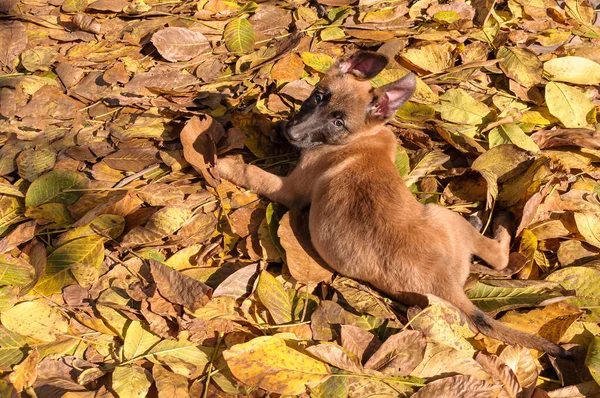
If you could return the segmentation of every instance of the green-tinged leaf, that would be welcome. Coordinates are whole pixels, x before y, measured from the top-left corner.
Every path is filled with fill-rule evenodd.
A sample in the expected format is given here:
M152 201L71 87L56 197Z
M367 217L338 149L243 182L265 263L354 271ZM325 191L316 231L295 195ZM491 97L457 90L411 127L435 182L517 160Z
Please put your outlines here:
M18 197L9 195L0 195L0 237L8 230L8 228L12 225L19 221L24 211L22 199Z
M283 287L271 274L264 270L260 275L255 294L260 302L266 307L276 323L281 324L292 322L292 307L288 296Z
M112 374L112 388L119 398L142 398L146 396L152 383L152 377L150 373L142 367L138 365L123 365L115 368Z
M525 134L521 128L516 123L510 123L498 126L491 130L489 134L489 140L490 148L493 147L504 144L513 144L525 150L536 153L540 151L539 147L535 143L529 136Z
M67 333L68 327L68 322L66 317L57 309L46 304L38 302L23 302L1 313L1 317L2 325L12 332L16 333L42 341L47 342L55 341L59 337Z
M318 53L307 52L303 52L301 55L302 60L306 65L319 72L324 73L332 66L334 62L333 58L326 54Z
M544 305L543 303L551 300L554 301L563 297L568 299L568 293L557 283L545 281L523 280L493 280L487 279L478 282L466 293L474 303L485 312L498 312L523 307Z
M596 84L600 84L600 64L589 59L575 56L567 56L565 57L555 58L545 62L543 66L545 72L550 75L550 80L576 84L591 85Z
M133 321L126 330L125 334L124 347L123 352L126 359L133 359L148 352L155 345L162 339L149 331L148 331L141 322Z
M45 203L60 203L68 205L73 204L83 193L76 191L70 192L65 192L68 190L74 190L86 188L88 184L88 180L80 173L66 170L57 169L49 172L36 179L30 186L26 194L25 202L26 206L38 206Z
M6 253L4 254L0 254L0 286L8 285L23 286L31 282L34 278L35 274L35 270L31 265L21 258L15 258Z
M239 17L229 22L225 27L223 35L227 49L232 52L237 53L248 53L252 51L256 39L252 25L246 18Z
M21 335L10 331L3 327L0 327L0 370L7 372L11 370L12 366L21 362L25 357L26 351L22 348L31 342L29 339Z
M450 156L447 155L440 151L433 151L425 154L414 166L405 179L406 186L410 186L414 184L420 179L426 176L450 159Z
M325 41L332 41L345 39L346 35L343 29L337 26L333 27L330 27L322 30L320 34L322 40Z
M585 361L585 363L593 377L596 382L600 384L600 336L595 336L589 345Z
M48 256L45 273L40 279L34 288L34 290L42 294L48 295L60 292L62 288L75 282L70 269L73 264L82 264L91 267L100 267L104 260L104 243L106 239L97 235L95 236L87 236L77 239L68 242L58 248Z
M530 87L541 82L542 78L542 63L531 50L514 47L501 47L498 51L497 58L501 60L499 64L500 67L508 77L516 81L523 86Z
M561 83L550 82L546 87L545 96L547 105L551 114L560 120L565 127L572 128L584 127L588 126L587 115L594 109L594 105L586 95L578 89Z
M568 267L554 272L546 278L547 281L556 282L566 289L575 291L575 297L569 299L566 301L581 309L584 313L583 320L593 322L600 322L600 269L593 267Z
M440 98L441 103L435 108L441 115L442 119L446 120L453 123L471 125L480 125L485 121L490 111L487 105L475 99L468 93L461 89L448 89Z
M575 212L574 215L576 224L579 231L584 237L586 242L600 249L600 215L592 213L579 213Z
M396 316L381 296L355 281L351 279L343 277L337 277L332 284L333 288L337 291L348 304L360 313L365 313L380 319L396 319Z
M332 375L329 366L309 356L286 345L285 340L275 336L264 336L255 338L246 343L238 344L223 352L223 357L232 373L237 379L248 385L262 388L280 394L300 394L305 392L307 386L313 388L326 380Z
M477 158L473 163L471 167L482 174L487 183L487 208L490 208L493 202L498 196L498 180L507 176L520 165L527 161L529 157L526 152L513 145L501 145L491 149Z
M184 335L178 340L162 340L152 347L145 355L147 357L156 361L162 358L169 357L175 358L190 364L194 366L198 369L203 369L209 361L209 358L206 351L206 348L202 347L195 343L188 340Z

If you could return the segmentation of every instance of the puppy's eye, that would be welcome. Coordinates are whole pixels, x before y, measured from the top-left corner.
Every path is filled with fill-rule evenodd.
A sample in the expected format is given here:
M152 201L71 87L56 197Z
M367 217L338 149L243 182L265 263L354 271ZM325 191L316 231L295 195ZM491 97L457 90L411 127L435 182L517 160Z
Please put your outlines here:
M315 94L314 98L317 103L321 102L323 98L322 99L322 95L317 93L318 94Z
M338 127L342 127L344 126L344 122L343 120L338 118L339 119L335 119L333 123L334 125L334 126Z

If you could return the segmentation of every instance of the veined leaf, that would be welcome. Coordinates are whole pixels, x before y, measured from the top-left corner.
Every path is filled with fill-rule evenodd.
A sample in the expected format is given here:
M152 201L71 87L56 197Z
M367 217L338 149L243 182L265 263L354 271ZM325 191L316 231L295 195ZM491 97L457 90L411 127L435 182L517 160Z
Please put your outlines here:
M227 49L232 52L242 54L251 52L254 46L255 40L255 35L251 23L246 18L238 17L228 23L225 27L224 33L223 35Z
M487 312L498 312L522 307L543 305L544 302L561 298L567 299L568 295L558 283L544 281L524 280L491 280L488 279L477 282L467 293L468 296L478 307Z
M133 321L126 330L124 344L123 352L126 359L132 359L146 353L156 344L161 341L160 337L153 334L144 327L141 322Z
M238 344L223 352L223 356L233 375L242 382L250 386L260 387L270 391L282 394L294 395L304 393L307 387L314 387L328 379L332 375L329 366L309 356L287 346L284 340L275 336L264 336L255 338L247 343Z
M115 368L112 375L112 388L120 398L129 398L131 397L142 398L146 396L152 383L152 378L150 372L138 365L124 365Z
M579 89L560 83L550 82L546 87L545 97L547 105L551 114L560 120L565 127L572 128L584 127L588 126L587 117L588 113L594 109L594 105Z
M256 289L255 294L260 301L269 311L269 312L277 324L282 324L292 322L292 309L290 301L287 294L284 290L282 285L269 273L267 271L263 271L260 276Z
M88 180L80 173L66 170L57 169L49 172L36 179L30 186L26 194L25 202L26 206L38 206L45 203L60 203L68 205L73 204L82 194L82 192L65 192L65 190L86 188L88 184Z

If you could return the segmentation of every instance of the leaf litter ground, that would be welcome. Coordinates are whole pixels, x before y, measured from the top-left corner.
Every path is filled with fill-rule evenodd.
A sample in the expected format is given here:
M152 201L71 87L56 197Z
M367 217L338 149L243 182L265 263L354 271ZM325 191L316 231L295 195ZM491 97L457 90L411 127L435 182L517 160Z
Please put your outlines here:
M600 20L597 0L412 1L344 0L267 2L83 0L1 0L0 15L0 396L162 397L302 395L316 397L579 397L600 395L600 135L598 131L600 68ZM504 208L514 214L518 224L512 250L527 260L515 276L489 278L474 273L464 289L478 306L511 326L565 345L576 357L569 363L478 335L458 310L432 295L427 308L405 308L358 282L331 273L310 244L304 211L290 211L218 178L212 168L218 155L243 154L247 161L283 175L291 169L299 155L274 133L273 124L295 112L335 59L360 49L376 50L390 58L390 65L371 83L381 86L414 71L419 77L415 95L389 124L398 136L397 168L418 201L446 206L488 229L491 215Z

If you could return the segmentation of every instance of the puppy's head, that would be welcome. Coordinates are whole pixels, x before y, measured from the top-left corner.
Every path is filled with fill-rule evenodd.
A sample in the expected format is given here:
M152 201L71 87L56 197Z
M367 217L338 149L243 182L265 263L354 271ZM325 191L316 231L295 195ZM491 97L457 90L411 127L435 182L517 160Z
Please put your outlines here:
M291 144L304 149L324 144L342 145L389 120L395 113L414 93L416 82L415 77L411 72L399 80L376 89L374 89L368 81L383 70L388 61L386 57L375 52L359 51L348 59L338 62L329 70L310 96L303 104L299 112L288 121L286 125L281 127L285 136Z

